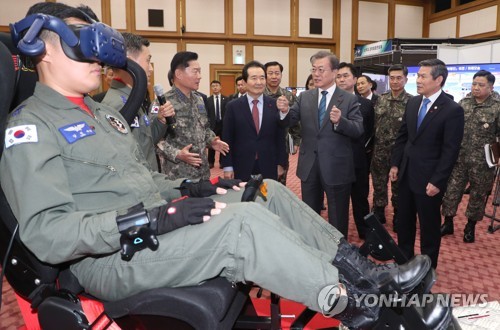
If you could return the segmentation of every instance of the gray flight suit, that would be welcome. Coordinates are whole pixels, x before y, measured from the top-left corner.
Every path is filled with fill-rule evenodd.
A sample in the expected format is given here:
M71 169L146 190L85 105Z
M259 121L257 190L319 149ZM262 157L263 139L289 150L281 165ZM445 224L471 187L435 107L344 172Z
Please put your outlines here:
M201 224L184 227L160 236L158 251L140 250L129 263L120 258L119 233L115 221L117 213L142 202L146 209L154 208L180 196L178 187L182 180L170 181L162 174L150 170L124 120L115 110L85 97L85 102L93 113L94 118L63 96L38 82L34 94L12 113L8 123L4 152L0 165L0 177L3 190L20 226L19 231L21 239L40 260L53 264L71 262L71 270L88 293L106 300L120 299L144 290L161 287L175 287L195 285L213 277L222 276L233 282L251 281L286 298L302 303L317 311L321 310L317 303L319 291L327 285L338 283L338 271L331 263L337 252L338 243L342 235L308 207L284 186L272 180L268 181L268 202L257 197L257 202L239 203L242 192L230 191L225 195L214 196L215 200L230 203L220 214Z
M159 171L158 162L156 155L155 145L165 136L167 129L167 125L159 121L156 115L149 116L146 109L141 107L138 112L134 122L130 125L131 127L132 133L137 140L145 157L154 171ZM110 87L101 103L108 105L119 111L124 105L130 95L131 89L122 82L117 80L113 80Z

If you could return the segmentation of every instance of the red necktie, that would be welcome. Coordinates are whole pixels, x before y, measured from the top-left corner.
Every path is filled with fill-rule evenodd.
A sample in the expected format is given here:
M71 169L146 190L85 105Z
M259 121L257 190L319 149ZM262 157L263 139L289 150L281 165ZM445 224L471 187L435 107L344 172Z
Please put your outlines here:
M252 110L252 115L255 127L256 127L257 135L259 132L259 113L257 105L258 101L259 102L258 100L254 100L252 101L253 105Z

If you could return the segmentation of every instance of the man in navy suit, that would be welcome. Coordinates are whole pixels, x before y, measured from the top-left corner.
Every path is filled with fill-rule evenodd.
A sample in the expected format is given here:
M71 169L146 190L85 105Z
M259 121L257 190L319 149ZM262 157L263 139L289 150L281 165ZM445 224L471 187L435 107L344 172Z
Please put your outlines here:
M225 96L221 94L222 87L220 81L216 80L212 80L211 85L212 95L208 98L206 103L207 113L210 124L210 127L217 137L222 135L222 128L223 118L225 113L225 109L227 100ZM214 167L215 159L215 150L208 148L208 157L209 167L212 168Z
M222 160L225 178L234 178L247 181L252 174L262 174L264 178L277 179L283 172L283 167L286 163L285 136L283 125L274 99L264 95L266 84L265 70L264 65L254 60L246 64L241 72L247 88L246 96L235 99L227 104L223 124L222 139L229 144L230 150Z
M440 207L443 195L446 190L447 182L457 159L463 135L464 125L464 113L463 108L442 92L442 87L445 83L448 73L445 63L437 59L429 59L419 63L420 68L417 77L417 92L419 96L412 97L408 101L402 123L396 139L391 158L391 169L389 174L391 181L398 180L399 184L398 207L398 245L409 258L413 256L416 231L416 215L418 214L420 226L420 237L421 253L426 254L431 258L432 266L436 269L438 258L441 238L440 229L441 220Z
M300 93L297 102L290 107L285 97L278 98L278 107L283 114L288 114L283 120L293 126L300 120L302 139L299 154L297 170L297 175L301 180L302 200L316 212L320 213L326 191L329 222L347 237L349 214L349 201L352 184L355 180L355 168L353 158L352 139L359 139L363 133L363 120L359 107L359 103L356 96L337 87L335 83L339 66L339 60L333 53L321 51L311 57L313 79L316 88Z

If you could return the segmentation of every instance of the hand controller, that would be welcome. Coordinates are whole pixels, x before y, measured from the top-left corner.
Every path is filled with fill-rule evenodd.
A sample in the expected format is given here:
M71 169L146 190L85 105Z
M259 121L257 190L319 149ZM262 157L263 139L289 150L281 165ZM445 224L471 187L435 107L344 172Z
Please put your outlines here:
M131 260L135 253L146 248L149 248L154 251L158 249L159 242L156 236L156 220L152 225L148 212L143 209L143 204L141 203L129 209L128 209L126 214L118 216L116 219L119 231L121 234L120 240L122 260L128 261Z
M245 186L245 189L242 195L241 201L246 202L255 201L258 195L265 201L267 201L267 184L263 180L263 178L261 174L258 175L252 175L250 179Z

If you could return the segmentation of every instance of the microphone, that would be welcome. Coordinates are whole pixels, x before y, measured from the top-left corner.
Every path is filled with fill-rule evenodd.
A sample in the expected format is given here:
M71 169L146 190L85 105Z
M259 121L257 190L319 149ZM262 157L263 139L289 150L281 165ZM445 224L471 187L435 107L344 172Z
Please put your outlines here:
M153 88L159 104L163 106L166 102L166 99L164 95L164 91L162 86L158 84L153 86ZM166 122L168 127L167 130L167 134L174 138L176 134L175 135L176 121L175 116L170 116L172 117L166 117Z

